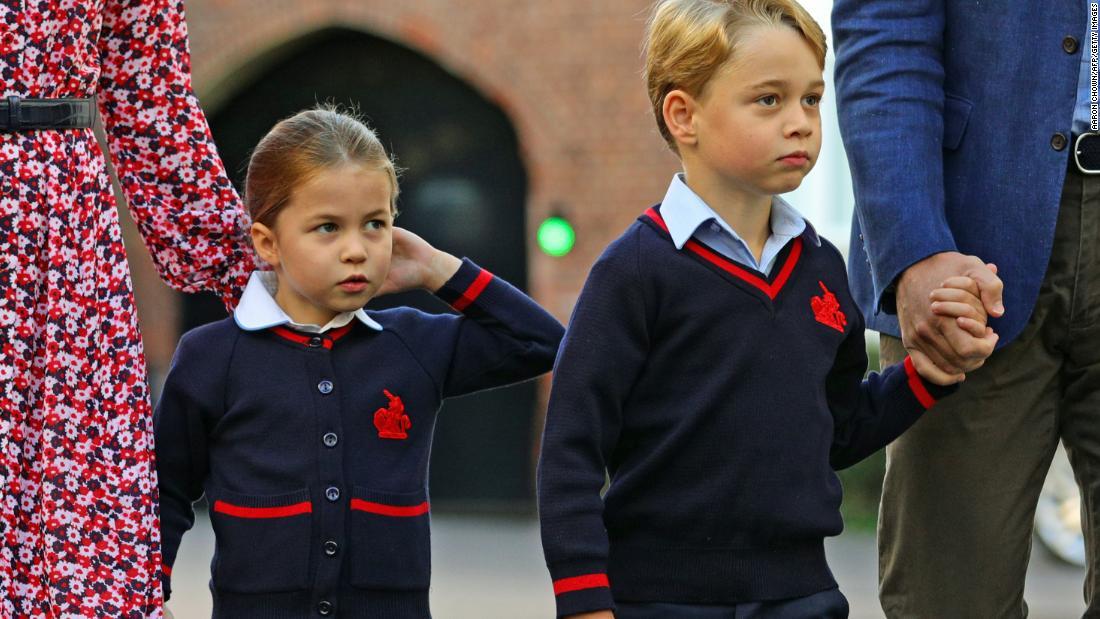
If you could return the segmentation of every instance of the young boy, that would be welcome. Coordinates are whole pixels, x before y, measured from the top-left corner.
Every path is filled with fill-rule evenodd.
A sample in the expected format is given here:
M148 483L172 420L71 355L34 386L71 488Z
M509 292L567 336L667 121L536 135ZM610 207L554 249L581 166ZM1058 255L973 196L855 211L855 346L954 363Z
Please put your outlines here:
M886 445L917 420L962 377L945 375L923 358L911 358L861 382L866 366L863 319L849 293L843 256L776 195L795 189L813 166L821 146L818 103L823 92L824 33L793 0L665 0L654 9L647 40L647 82L660 132L683 162L662 203L643 214L596 262L580 297L556 363L539 471L539 500L543 543L561 617L653 618L846 617L849 609L826 563L823 539L841 533L841 487L834 470L852 465ZM952 317L990 353L995 342L971 279L956 278L934 294L936 312Z

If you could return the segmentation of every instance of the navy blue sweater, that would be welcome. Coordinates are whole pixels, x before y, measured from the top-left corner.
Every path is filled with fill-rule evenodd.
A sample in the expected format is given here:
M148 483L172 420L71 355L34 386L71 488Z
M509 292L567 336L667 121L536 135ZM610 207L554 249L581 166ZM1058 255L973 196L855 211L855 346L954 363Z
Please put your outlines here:
M867 367L863 321L849 293L842 255L810 228L783 248L771 279L737 264L695 240L677 251L655 207L612 243L594 265L577 304L556 363L539 467L539 503L544 551L554 585L559 616L610 608L618 601L658 601L692 604L732 604L803 596L837 586L825 561L823 539L841 533L841 487L834 470L854 464L893 440L939 398L953 390L923 383L908 361L861 381ZM601 499L606 470L611 483Z
M428 466L435 416L443 399L532 378L549 370L563 333L562 326L523 293L464 259L462 267L436 295L464 313L435 315L404 308L369 313L384 329L377 332L357 322L319 336L280 328L245 332L229 319L194 329L182 338L154 417L166 593L181 538L194 522L192 503L206 493L216 540L211 582L215 616L236 619L297 619L320 616L396 619L427 618L430 565Z

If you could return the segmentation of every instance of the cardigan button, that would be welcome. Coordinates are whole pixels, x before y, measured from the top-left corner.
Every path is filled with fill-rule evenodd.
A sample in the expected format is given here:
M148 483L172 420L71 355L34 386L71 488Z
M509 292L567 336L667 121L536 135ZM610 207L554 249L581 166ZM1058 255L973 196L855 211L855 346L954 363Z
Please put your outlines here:
M323 548L326 555L331 557L336 555L338 551L339 547L336 541L330 540L324 543Z
M322 600L322 601L318 603L317 610L320 615L325 616L331 615L334 609L333 605L326 600Z
M328 487L325 491L325 495L327 499L331 502L335 502L339 500L341 494L339 488L335 487Z
M1062 42L1062 47L1064 51L1068 54L1072 54L1076 52L1078 48L1078 42L1076 38L1072 36L1065 36Z
M312 348L317 348L323 346L323 339L318 336L312 336L308 342L308 346Z
M318 390L323 394L328 394L332 392L334 387L333 383L328 380L322 380L317 386Z
M1050 142L1051 146L1054 150L1059 151L1063 150L1066 146L1068 142L1067 137L1062 133L1058 132L1053 135Z
M327 447L332 448L336 446L338 442L338 436L334 433L330 432L323 435L323 444Z

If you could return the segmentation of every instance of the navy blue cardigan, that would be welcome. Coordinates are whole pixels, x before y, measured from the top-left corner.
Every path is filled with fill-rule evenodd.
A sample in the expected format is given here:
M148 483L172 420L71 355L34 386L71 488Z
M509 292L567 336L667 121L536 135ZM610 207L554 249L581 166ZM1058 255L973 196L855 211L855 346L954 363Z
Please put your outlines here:
M613 607L615 601L727 604L798 597L837 586L824 559L823 539L841 532L841 487L833 469L852 465L887 444L918 419L935 400L953 390L923 383L908 360L860 382L867 368L863 320L848 290L844 262L838 251L809 228L780 252L772 278L749 270L693 239L677 251L657 210L653 208L614 242L594 265L577 304L556 364L539 466L539 502L543 544L560 616ZM601 499L606 469L611 483Z
M273 619L327 616L397 619L428 617L430 564L428 462L436 414L443 399L533 378L549 370L564 330L558 322L519 290L467 261L437 295L464 314L431 315L407 307L369 313L384 329L377 332L357 322L319 336L279 327L255 332L240 330L231 318L192 330L182 338L154 417L166 594L181 537L194 523L192 503L206 493L217 540L211 582L215 617Z

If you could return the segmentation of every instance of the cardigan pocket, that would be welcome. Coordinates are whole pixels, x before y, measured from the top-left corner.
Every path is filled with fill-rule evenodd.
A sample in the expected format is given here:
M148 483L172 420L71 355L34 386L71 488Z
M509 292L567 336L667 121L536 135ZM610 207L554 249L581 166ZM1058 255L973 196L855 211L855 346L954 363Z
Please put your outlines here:
M244 495L222 491L210 493L210 516L216 538L215 558L212 578L214 589L241 593L265 593L302 590L308 588L312 510L308 488L281 495Z
M418 590L428 588L430 580L430 510L426 490L410 493L393 493L379 492L356 486L350 505L350 538L351 542L350 581L353 586L362 588Z

